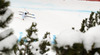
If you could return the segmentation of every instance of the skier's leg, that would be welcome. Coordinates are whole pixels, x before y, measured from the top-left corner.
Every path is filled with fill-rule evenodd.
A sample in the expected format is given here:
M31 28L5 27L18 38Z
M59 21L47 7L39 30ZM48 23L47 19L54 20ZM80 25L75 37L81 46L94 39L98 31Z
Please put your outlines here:
M24 20L25 16L26 15L22 15L22 19Z

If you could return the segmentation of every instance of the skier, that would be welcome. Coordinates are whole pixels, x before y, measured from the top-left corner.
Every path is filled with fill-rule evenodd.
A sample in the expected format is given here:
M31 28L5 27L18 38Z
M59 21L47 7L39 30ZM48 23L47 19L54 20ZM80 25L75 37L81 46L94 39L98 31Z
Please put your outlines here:
M18 14L22 16L22 20L24 20L25 17L36 18L32 16L34 16L34 14L32 14L27 11L23 12L24 11L20 11L19 10L20 14Z
M29 12L25 12L22 14L22 17L23 21L25 17L28 13L29 15Z

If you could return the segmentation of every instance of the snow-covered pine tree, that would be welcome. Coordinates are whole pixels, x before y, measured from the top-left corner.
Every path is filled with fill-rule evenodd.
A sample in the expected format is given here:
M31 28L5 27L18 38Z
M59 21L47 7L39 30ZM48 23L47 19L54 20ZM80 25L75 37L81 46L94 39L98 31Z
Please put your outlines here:
M100 48L94 48L95 43L91 46L92 50L91 49L89 53L87 53L85 48L84 47L83 43L74 43L72 47L68 46L64 46L68 48L66 50L62 45L61 47L57 47L56 44L55 44L53 48L54 48L55 51L56 49L57 54L60 55L94 55L95 51L96 52L100 53ZM81 28L79 30L84 33L90 29L91 27L95 27L96 25L100 25L100 11L97 11L97 13L93 12L92 11L89 17L90 18L83 19L82 23L81 24ZM73 27L72 29L74 29Z
M10 1L6 0L0 0L0 55L14 55L13 51L14 47L14 45L15 45L17 41L17 37L13 34L13 29L12 28L8 28L8 24L11 20L13 15L13 12L7 7L10 5Z
M73 43L73 45L71 46L70 45L67 45L68 43L66 44L66 42L65 43L66 45L63 45L63 46L57 46L60 45L57 41L57 40L55 40L56 41L56 44L53 45L52 49L55 51L56 51L56 55L87 55L87 53L85 49L83 43ZM73 40L69 40L69 44L70 44L71 41L73 41ZM63 36L59 36L63 38ZM67 40L70 39L68 38ZM71 38L72 36L70 36ZM74 37L76 37L75 35ZM75 30L72 30L75 31ZM68 33L71 34L71 33ZM64 41L62 40L62 41ZM68 35L69 36L69 35ZM67 36L66 36L67 37ZM60 40L60 39L59 39ZM64 39L65 40L65 39ZM78 40L78 39L77 39ZM64 42L63 42L64 43Z
M51 46L50 41L50 32L46 32L46 33L41 41L39 45L40 49L40 53L41 55L45 53L51 49L49 47Z
M13 14L11 10L8 8L7 8L10 4L10 2L6 0L0 0L0 27L4 28L5 27L6 27L9 22L12 18Z
M97 13L93 12L92 11L89 17L89 18L82 19L84 20L82 21L80 31L84 33L85 32L90 28L96 26L96 25L100 25L100 11L97 11Z
M35 48L33 44L35 44L33 43L38 41L37 33L37 29L36 28L37 24L33 22L30 28L26 30L27 32L27 36L21 39L20 43L19 41L18 44L17 43L16 47L15 51L16 55L34 55L35 54L32 50Z
M95 12L97 13L93 12L92 11L89 18L82 19L84 20L82 21L80 31L84 33L90 29L92 27L96 27L94 26L100 25L100 11ZM99 52L100 54L100 48L94 48L95 43L91 46L92 50L89 50L91 51L87 54L90 55L94 55L96 53L94 52Z

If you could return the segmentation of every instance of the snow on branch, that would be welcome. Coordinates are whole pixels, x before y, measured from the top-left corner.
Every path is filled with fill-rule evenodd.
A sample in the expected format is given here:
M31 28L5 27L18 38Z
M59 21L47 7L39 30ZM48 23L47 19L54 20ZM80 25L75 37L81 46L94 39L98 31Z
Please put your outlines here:
M7 10L3 16L1 16L0 20L3 22L5 22L9 16L13 13L10 9L7 9Z
M84 35L80 32L79 32L72 30L68 30L66 31L67 30L64 31L58 35L56 39L57 43L58 48L59 47L63 46L63 47L67 45L70 45L68 46L72 47L74 43L82 43L82 39Z
M15 35L12 35L10 36L5 39L1 41L0 42L0 51L4 50L3 49L3 48L12 49L12 47L16 44L17 38Z
M6 29L6 30L0 33L0 40L4 39L5 38L11 34L13 33L13 29L9 28L11 29Z

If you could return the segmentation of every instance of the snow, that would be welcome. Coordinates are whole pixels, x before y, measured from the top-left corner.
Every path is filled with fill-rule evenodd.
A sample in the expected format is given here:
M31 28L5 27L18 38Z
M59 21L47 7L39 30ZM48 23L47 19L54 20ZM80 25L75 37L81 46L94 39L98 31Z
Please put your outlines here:
M63 47L67 45L71 46L69 47L73 46L74 43L82 43L83 41L84 46L88 53L89 49L90 51L92 46L95 42L95 44L93 48L100 48L100 33L99 29L100 31L100 26L98 26L90 28L87 32L83 33L79 32L79 31L68 29L70 30L65 30L58 35L56 39L57 43L57 47L59 47L63 46Z
M37 34L33 32L31 36L31 38L37 39L39 37L36 35Z
M99 29L100 31L100 26L95 26L97 27L93 27L88 30L85 34L84 41L84 45L86 46L84 46L87 51L90 50L91 50L91 45L92 47L93 43L95 43L94 48L100 48L100 33Z
M36 19L30 18L25 18L25 20L22 20L21 16L20 16L18 11L21 11L19 10L23 11L25 9L19 8L12 8L13 12L16 12L14 14L14 18L12 24L11 22L10 27L14 29L16 36L19 37L19 32L24 32L22 33L26 34L26 31L25 30L29 28L31 26L32 22L36 22L37 24L37 26L38 32L37 32L39 39L42 39L43 35L44 37L45 32L49 31L51 33L51 37L53 35L57 35L58 34L63 30L69 28L75 27L75 29L79 29L79 28L81 24L80 23L82 19L89 16L89 13L85 13L73 12L57 11L49 10L41 11L35 10L27 9L28 11L35 14Z
M9 54L11 55L15 55L14 51L13 51Z
M14 52L15 51L10 51L10 53L3 53L0 55L15 55Z
M0 33L0 38L4 38L8 36L12 31L13 33L13 29L11 28L9 29L5 29L1 32Z
M25 53L23 49L22 51L23 55Z
M42 55L56 55L56 52L52 50L49 51Z
M6 20L12 13L13 12L9 9L8 8L6 12L2 17L1 15L0 19L2 22L6 21Z
M7 48L10 49L16 44L17 38L15 35L12 35L8 37L1 41L0 42L0 50L3 50L3 48Z
M30 38L26 38L27 41L31 41L31 39Z
M18 51L17 49L16 54L19 55L20 53L19 49Z
M28 42L24 42L25 45L28 45Z
M29 1L25 0L21 0L21 2L19 2L19 0L14 1L12 0L11 1L11 5L10 7L14 13L14 19L11 25L11 27L13 27L18 38L19 36L18 37L19 33L18 35L19 32L24 32L25 34L25 30L30 26L32 22L36 22L37 23L37 27L39 31L38 30L38 35L41 40L41 36L43 36L43 34L47 31L51 32L51 34L55 34L55 35L59 34L62 30L69 28L74 27L78 29L81 24L82 19L88 17L89 17L90 12L86 12L83 10L90 11L96 11L100 9L99 6L100 8L100 2L91 2L79 1L75 1L65 0L67 1L59 0L42 0L44 1L38 0L31 0ZM23 21L21 16L19 15L19 11L24 11L22 12L28 11L33 14L35 14L35 19L31 18L25 18L25 20Z
M34 42L30 44L34 47L31 49L31 50L33 54L38 55L40 55L39 49L40 51L39 47L39 43L41 42ZM37 50L37 51L36 52L36 50Z
M25 45L18 45L18 47L21 51L21 49L25 49Z
M99 55L99 53L97 52L93 55Z
M81 25L82 19L90 17L89 16L91 10L92 11L96 11L100 9L99 6L100 8L100 2L89 2L73 1L75 2L69 1L65 1L65 2L61 0L57 1L59 0L42 0L44 1L37 0L39 1L35 0L31 0L33 3L34 1L33 6L30 2L30 4L26 4L26 5L21 2L22 3L15 5L17 4L12 3L11 7L10 7L14 13L14 17L13 21L10 25L10 27L11 27L15 30L15 34L18 38L19 36L19 32L24 32L22 33L26 34L26 31L25 30L29 28L31 26L32 22L36 22L37 24L37 29L39 30L37 34L38 34L38 38L41 39L42 39L42 38L45 33L45 32L49 31L51 35L52 38L53 35L57 35L57 39L56 39L58 43L58 47L62 46L65 47L65 45L69 45L71 46L75 43L82 43L82 41L84 41L85 47L87 50L87 51L91 49L90 47L93 43L94 42L96 43L95 48L99 47L100 45L99 41L100 37L99 39L100 34L99 36L99 30L98 32L95 30L96 28L92 28L87 32L85 34L78 32L80 31L74 31L76 30L80 30L79 29ZM25 18L25 20L22 20L22 16L19 15L19 11L23 11L24 13L25 9L20 6L26 7L26 10L33 14L35 14L35 19L31 18ZM37 42L31 44L35 47L31 50L37 55L39 55L39 51L36 51L36 49L39 49L38 45L40 44ZM47 52L43 55L47 54L52 55L54 55L52 54L56 55L54 51L51 50ZM75 30L73 30L72 30L68 28L73 28L71 27L75 27L75 29ZM40 2L39 3L37 3L41 5L36 5L35 1L36 2ZM24 0L28 3L30 1ZM49 4L51 5L52 3L52 6L48 6ZM89 11L89 12L83 12L85 11ZM61 32L62 30L66 30L62 32ZM31 37L32 37L35 35L33 34ZM99 29L99 28L96 29L100 30ZM96 32L97 34L97 35L95 34ZM92 37L92 38L90 37L91 35ZM67 30L64 29L69 29ZM85 36L90 36L88 37ZM34 4L35 2L35 6ZM94 37L95 36L97 37Z
M56 39L57 43L58 48L59 47L64 46L62 47L69 45L71 47L72 47L74 43L82 43L82 40L84 36L83 33L70 29L69 30L65 30L58 35Z
M71 6L71 3L73 5L72 3L74 3L72 2L72 3L71 2L68 3L66 2L64 4L62 3L60 5L62 4L62 6L65 6L66 8L63 8L63 9L65 9L65 10L59 10L60 7L62 9L62 7L61 6L59 7L59 4L57 5L57 7L55 7L56 9L52 9L50 10L50 9L46 9L45 7L44 10L39 8L39 9L30 9L30 8L25 8L25 9L24 8L15 8L15 7L10 7L14 13L14 19L11 25L10 25L10 27L13 27L17 36L20 35L18 34L20 32L26 33L26 31L25 30L28 29L28 27L30 27L30 26L32 22L36 22L37 23L38 35L41 40L41 37L44 35L44 33L48 31L51 32L51 34L55 34L56 35L59 34L63 30L69 28L75 27L75 29L79 29L80 28L81 22L83 18L89 17L89 15L90 13L89 12L79 12L79 11L73 11L74 9L73 9L71 7L72 11L68 11L67 9L68 9L68 7L66 7L66 4L68 4L69 6ZM91 3L86 2L87 4L89 4L89 6L88 6L84 4L85 2L81 2L80 3L79 2L78 3L77 2L74 4L74 6L78 8L78 7L82 7L79 4L82 4L83 6L82 6L84 8L83 10L85 9L85 10L89 10L87 9L88 7L91 7L91 9L93 9L94 10L95 9L95 10L99 10L99 8L97 9L95 7L95 5L100 3L93 3L91 2ZM22 17L20 16L18 11L23 11L24 12L25 10L29 11L30 13L35 14L35 19L34 18L25 18L25 20L23 22ZM75 10L78 10L78 9L75 9ZM58 6L59 8L57 8ZM80 10L81 8L79 8ZM55 4L53 3L53 4ZM51 1L50 1L51 2ZM94 4L94 5L93 4ZM41 5L42 6L42 5ZM91 5L91 6L90 5ZM93 5L93 6L92 5ZM33 6L34 7L34 6ZM54 8L54 7L53 7ZM86 7L87 7L87 8ZM46 9L46 10L45 10ZM70 9L69 9L70 10ZM67 11L66 11L67 10ZM91 10L90 10L91 11ZM16 26L15 26L16 25Z
M51 41L51 37L48 33L47 38L41 40L41 42L46 41L50 43Z

